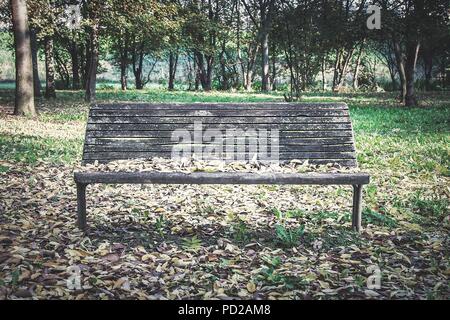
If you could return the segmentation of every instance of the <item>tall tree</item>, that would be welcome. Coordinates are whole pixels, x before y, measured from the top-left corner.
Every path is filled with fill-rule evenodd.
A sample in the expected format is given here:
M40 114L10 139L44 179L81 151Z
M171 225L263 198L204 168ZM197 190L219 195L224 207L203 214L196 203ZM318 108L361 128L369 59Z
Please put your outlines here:
M11 11L14 34L15 52L16 57L15 61L16 69L16 78L15 105L14 114L19 115L36 116L36 111L34 101L33 70L29 28L28 23L28 17L26 4L26 0L10 0Z
M37 41L36 30L30 28L30 38L32 54L33 74L34 92L34 96L37 97L41 97L41 86L38 68L38 45Z
M193 0L192 3L187 3L186 9L187 11L186 22L183 26L183 30L184 34L188 39L195 62L197 79L201 85L203 90L210 91L212 88L213 73L219 39L220 31L222 27L221 22L220 15L226 5L226 1L222 0Z
M87 64L87 68L85 94L85 101L90 103L96 101L96 93L97 71L99 59L99 30L101 5L100 1L94 0L96 1L90 1L87 5L88 14L90 22L89 29L89 39L88 46L89 58Z
M55 0L29 0L28 4L30 11L30 23L35 31L38 39L43 43L45 59L45 64L46 84L44 96L47 98L52 98L56 97L55 82L54 44L54 40L56 27L56 18L58 11L55 6Z
M286 100L295 100L299 98L301 92L314 84L315 77L320 70L323 59L321 58L323 47L320 43L319 25L322 19L313 19L311 18L320 16L319 8L313 4L308 2L299 2L296 4L290 3L286 3L280 6L277 18L274 20L273 33L274 43L283 51L285 63L287 67L289 75L289 84L290 90L289 97L286 96Z
M169 73L168 90L174 90L174 86L175 78L177 67L179 55L178 51L172 50L169 53Z
M46 76L46 83L45 98L56 98L55 73L54 50L54 42L52 36L47 36L44 41L45 53Z
M405 0L401 1L387 0L378 0L377 3L382 7L384 14L383 16L382 41L390 40L395 54L400 81L401 86L400 91L400 101L407 106L417 106L417 101L415 91L416 67L421 47L434 32L430 30L436 30L434 26L439 26L438 30L444 30L448 22L448 14L449 0L443 0L428 1L422 0ZM429 46L425 52L425 56L430 55Z
M269 68L270 70L269 61L269 35L274 15L276 0L241 0L249 17L258 30L257 35L261 50L261 87L262 91L266 91L270 90L270 77Z
M260 47L260 43L257 38L257 29L255 26L245 14L245 9L241 4L241 0L236 0L236 10L237 14L236 21L236 37L237 59L240 66L242 79L244 88L247 92L251 90L255 76L255 71L257 55Z

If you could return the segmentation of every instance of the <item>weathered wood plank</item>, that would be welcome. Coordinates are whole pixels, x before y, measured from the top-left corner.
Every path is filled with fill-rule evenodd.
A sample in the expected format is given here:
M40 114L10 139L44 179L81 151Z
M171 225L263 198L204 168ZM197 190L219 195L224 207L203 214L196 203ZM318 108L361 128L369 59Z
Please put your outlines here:
M289 158L284 159L279 159L279 163L283 164L284 163L288 163L292 160L299 160L304 161L308 160L308 163L315 165L337 165L343 167L348 167L350 168L357 167L357 163L356 159L303 159ZM96 162L102 164L106 164L112 161L120 160L122 159L109 159L89 160L83 159L82 162L83 164L94 163ZM206 161L211 160L218 160L216 159L202 159ZM251 158L246 160L252 160ZM127 160L126 158L122 160Z
M243 130L260 129L297 130L308 131L312 130L316 131L339 130L351 130L351 123L337 123L315 124L298 124L294 123L272 124L255 124L251 123L247 124L242 123L237 126L235 124L223 123L213 123L211 124L203 124L201 129L210 129L225 130L230 129ZM166 123L158 124L105 124L101 123L99 124L87 124L87 130L116 130L120 131L125 130L143 130L147 131L152 130L171 131L179 129L188 130L194 130L194 123L182 124L170 124Z
M93 110L134 110L138 109L169 110L169 109L176 110L198 110L223 109L221 110L229 109L233 110L246 109L302 109L306 110L317 109L326 109L347 110L348 106L344 103L278 103L262 102L260 103L196 103L192 104L180 103L122 103L98 104L90 108Z
M349 117L270 117L257 117L248 115L248 117L169 117L122 117L118 116L102 117L90 116L88 124L162 124L166 123L187 124L191 124L195 121L204 123L205 124L246 124L250 123L255 124L287 124L291 123L302 124L316 124L339 123L350 123Z
M141 138L150 137L157 138L161 137L170 138L172 135L172 131L161 131L157 130L151 131L124 130L114 131L110 130L106 130L102 131L98 130L90 131L92 130L87 130L86 137L91 138L125 138L129 137L136 138ZM345 130L335 131L331 130L325 131L305 131L293 130L289 131L283 130L279 132L279 138L323 138L348 137L352 137L352 130Z
M141 144L125 144L121 145L85 145L84 152L90 153L103 152L171 152L174 148L178 149L182 148L185 150L194 150L194 147L202 149L216 147L214 148L220 149L217 144L203 144L201 145L185 144L157 145ZM283 152L354 152L354 146L349 144L347 145L279 145L279 151ZM247 152L253 150L251 146L243 144L239 145L230 144L236 149ZM220 148L222 151L228 146L224 143ZM270 145L268 147L270 151Z
M134 117L183 117L197 117L201 116L206 117L245 117L249 116L260 117L272 117L276 116L291 117L348 117L349 115L348 110L319 109L309 110L293 110L289 109L285 110L279 109L269 109L265 110L259 109L252 110L244 109L235 110L231 109L227 110L154 110L150 109L136 110L133 109L129 110L90 110L90 116L102 117L103 116Z
M345 174L296 174L266 173L262 174L225 172L208 173L198 172L193 173L159 172L75 172L74 176L76 182L86 184L98 183L111 184L119 183L138 184L239 184L243 185L256 184L298 185L361 185L370 183L370 179L368 174L357 173Z
M172 139L168 137L132 138L95 138L87 137L85 141L85 145L107 145L122 146L128 144L156 145L163 144L171 144L176 143ZM282 145L332 145L353 144L353 138L350 136L346 137L328 138L290 138L282 137L278 139L281 146ZM248 141L241 139L236 139L235 144L247 144ZM218 144L213 141L207 144Z
M103 152L85 152L83 158L83 159L87 160L110 159L124 159L147 158L158 157L171 158L171 152L155 152L157 151L149 152L129 152L107 151ZM351 159L355 158L354 152L279 152L279 157L283 159ZM227 153L225 152L222 154L218 154L217 156L223 159L227 159ZM243 154L251 159L253 157L248 152ZM236 152L232 154L232 156L238 156L241 155Z

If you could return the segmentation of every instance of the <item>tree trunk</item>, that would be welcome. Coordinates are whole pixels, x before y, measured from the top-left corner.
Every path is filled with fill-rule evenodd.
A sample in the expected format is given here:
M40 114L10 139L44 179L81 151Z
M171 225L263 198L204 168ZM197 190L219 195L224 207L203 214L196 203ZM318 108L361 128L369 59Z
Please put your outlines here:
M135 78L135 87L138 91L139 90L143 89L144 85L143 78L142 74L143 74L144 49L144 48L144 42L142 41L138 49L138 52L136 57L136 53L134 50L133 59L133 71Z
M272 65L271 70L271 82L270 84L272 91L276 91L277 87L276 79L277 75L276 62L276 46L275 42L273 42L271 52L272 50L271 65Z
M33 70L30 37L26 4L26 0L11 0L10 2L12 15L12 21L14 33L16 78L15 101L14 115L19 115L36 116L34 101Z
M173 51L170 51L169 56L169 75L168 90L174 90L174 85L176 72L178 60L178 53L174 53Z
M393 70L389 70L389 72L391 79L391 83L392 91L396 91L397 89L397 84L395 74Z
M256 60L257 53L259 50L259 43L255 43L257 44L250 44L248 48L248 59L246 65L246 67L243 67L244 79L244 87L246 91L251 91L254 78L254 71Z
M245 78L244 85L246 91L250 91L252 90L253 78L253 70L250 68L248 68L245 74Z
M139 76L140 73L137 74L139 75L135 75L135 87L138 91L139 90L143 89L143 84L141 78L141 76Z
M135 76L135 87L138 91L139 90L143 89L144 85L143 86L142 71L143 59L143 55L140 55L138 66L135 70L134 74Z
M322 59L321 67L322 83L322 91L325 91L325 65L326 61L325 56L327 55L324 55Z
M398 41L394 41L394 52L396 57L397 65L397 69L399 74L400 82L400 98L399 96L400 103L405 103L405 100L407 88L407 84L405 70L405 63L401 47Z
M432 87L432 81L433 61L433 55L432 50L428 49L422 50L423 54L424 69L425 77L425 90L427 91L431 91Z
M340 63L341 57L341 50L339 49L340 50L336 50L336 54L334 66L334 72L333 77L332 90L335 91L338 85L338 79L339 75L338 75Z
M348 67L354 53L354 48L353 48L345 55L342 67L339 71L339 76L338 80L337 89L339 90L344 86L345 80L347 73Z
M36 32L33 28L30 31L30 38L32 55L33 75L34 93L34 97L41 97L41 86L38 69L38 59L37 55L38 51L37 42Z
M124 91L128 90L127 89L127 83L128 77L127 77L128 57L128 42L127 35L125 35L125 40L124 38L123 47L121 44L120 57L120 75L121 89Z
M360 49L358 53L353 78L353 88L354 90L358 90L359 88L359 84L358 80L361 62L361 60L364 48L365 40L363 40L361 44Z
M84 59L82 60L84 64L83 69L82 67L83 72L82 83L83 88L87 89L86 88L88 82L89 74L89 68L91 64L91 52L90 37L88 37L84 45L84 51L83 49L84 55Z
M75 40L73 40L71 44L70 55L71 55L72 69L72 89L75 90L79 90L80 88L80 76L79 72L80 68L79 59L79 52L77 44Z
M96 79L98 63L99 53L99 44L98 39L99 23L95 16L93 19L94 23L91 28L90 35L90 44L89 57L90 55L88 72L86 80L86 84L85 101L91 103L96 100Z
M212 75L213 69L214 57L212 56L207 56L206 58L207 66L206 73L207 71L206 78L206 86L203 90L208 91L212 90Z
M261 40L262 62L262 76L261 74L262 81L262 85L261 89L264 93L270 90L270 86L269 65L269 35L268 31L264 25L264 30L262 31Z
M242 76L242 81L244 84L244 88L245 86L245 73L243 61L241 51L241 39L240 41L241 35L241 26L240 28L241 23L239 3L239 1L236 1L237 14L236 35L236 41L237 59L239 63ZM239 74L237 77L239 82ZM238 82L238 86L239 88L239 84Z
M45 39L45 54L46 76L46 83L45 98L56 98L55 83L55 70L54 53L54 49L53 40L50 36Z
M193 58L193 68L195 75L194 86L194 90L197 91L199 90L200 82L200 74L199 70L196 55L194 51Z
M121 90L126 91L127 89L127 79L128 81L127 72L127 66L126 62L122 57L120 64L120 74Z
M80 76L81 80L80 78L81 83L80 88L86 88L86 74L84 71L86 67L86 49L85 49L83 44L80 44L80 47L78 52L79 54L80 55L78 60L80 64L79 72Z
M197 69L198 71L198 77L203 90L206 91L210 91L212 87L212 59L213 61L212 57L205 57L201 52L196 51L195 53ZM205 58L206 58L206 62L207 66L205 68Z
M66 65L64 60L62 59L58 53L58 51L54 51L54 59L56 63L55 65L55 69L57 73L58 73L60 78L63 83L63 89L68 89L70 86L70 73Z
M417 105L417 100L415 94L414 86L415 82L415 74L418 55L420 47L420 43L416 40L415 42L409 43L407 47L406 56L405 70L406 82L406 87L405 106L412 107Z
M226 67L226 57L225 59L226 51L226 40L222 41L221 50L220 54L219 59L221 74L221 82L220 86L222 90L228 90L229 79L228 78Z

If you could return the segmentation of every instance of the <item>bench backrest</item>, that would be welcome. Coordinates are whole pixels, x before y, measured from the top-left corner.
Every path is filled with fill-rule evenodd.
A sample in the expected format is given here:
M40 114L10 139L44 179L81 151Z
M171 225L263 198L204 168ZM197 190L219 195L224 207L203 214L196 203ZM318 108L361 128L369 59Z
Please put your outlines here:
M322 164L331 163L349 167L357 166L352 126L347 105L343 103L298 104L294 103L262 103L240 104L207 103L185 104L111 103L93 105L90 109L83 155L83 163L106 162L121 159L129 159L158 157L171 158L174 144L179 144L180 140L173 141L174 131L178 129L191 132L200 125L203 131L210 129L223 132L225 141L220 146L224 153L233 143L237 150L252 151L252 147L247 145L244 149L238 149L243 140L228 137L234 128L238 134L246 134L248 139L257 132L254 138L261 139L260 133L268 133L269 137L275 139L268 142L268 152L272 150L274 142L278 144L279 161L288 161L293 159L306 160L310 163ZM218 140L203 137L200 142L203 149L218 144ZM198 140L193 139L188 147L198 151ZM247 160L252 159L253 155L249 151L245 156Z

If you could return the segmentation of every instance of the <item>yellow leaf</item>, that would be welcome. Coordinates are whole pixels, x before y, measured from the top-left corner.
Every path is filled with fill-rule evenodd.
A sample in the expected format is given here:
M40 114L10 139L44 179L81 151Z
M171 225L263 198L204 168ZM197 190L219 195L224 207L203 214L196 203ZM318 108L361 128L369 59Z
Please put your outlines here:
M146 254L142 256L141 259L144 262L148 260L150 260L155 261L155 257L151 254Z
M127 277L123 277L115 281L115 282L113 286L114 289L120 288L126 290L130 290L130 283Z
M87 252L79 249L68 249L64 250L70 255L76 257L74 256L81 257L85 257L90 256L90 253Z
M320 285L323 289L328 289L330 288L328 283L326 282L320 281L320 280L318 281Z
M247 289L250 293L254 293L256 290L256 286L253 282L249 282L246 287L247 287Z

